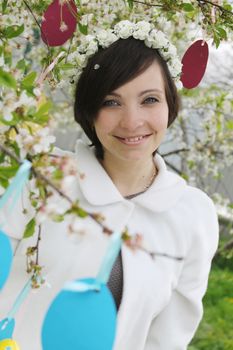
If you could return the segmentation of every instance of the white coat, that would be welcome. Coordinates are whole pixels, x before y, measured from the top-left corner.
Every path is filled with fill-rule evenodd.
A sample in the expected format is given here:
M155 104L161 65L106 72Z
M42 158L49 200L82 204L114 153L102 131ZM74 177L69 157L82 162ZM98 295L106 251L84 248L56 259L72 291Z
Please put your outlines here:
M78 181L71 194L73 199L79 198L81 206L92 212L98 212L104 215L106 225L113 230L122 230L127 226L131 234L141 233L144 238L144 244L149 250L184 257L183 262L157 256L154 260L144 251L133 251L123 245L122 253L124 276L123 297L118 314L117 329L114 350L185 350L197 328L202 316L202 298L206 290L211 261L216 250L218 242L218 226L215 208L209 197L198 189L187 185L182 178L168 171L163 160L159 155L154 156L158 174L152 186L144 193L130 200L123 198L105 171L95 157L93 151L79 141L76 156L80 172L85 174L84 178ZM67 222L58 223L46 222L42 227L42 239L40 245L40 264L44 267L43 272L50 286L31 292L17 314L14 337L18 342L22 350L41 350L40 333L44 316L52 300L68 280L96 275L108 242L108 237L103 234L99 226L88 218L82 221L85 232L81 239L75 240L67 233ZM13 267L8 281L0 295L0 319L5 317L20 290L28 278L26 272L25 253L26 247L35 244L36 237L20 241L16 249ZM15 241L21 239L26 219L18 207L5 226L5 230Z

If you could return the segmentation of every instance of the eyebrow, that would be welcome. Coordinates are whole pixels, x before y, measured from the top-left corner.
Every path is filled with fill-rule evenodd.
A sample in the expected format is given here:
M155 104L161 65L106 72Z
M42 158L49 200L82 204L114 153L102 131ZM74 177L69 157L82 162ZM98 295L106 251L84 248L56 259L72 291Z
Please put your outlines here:
M164 92L162 90L158 89L154 88L156 89L148 89L140 92L139 97L140 97L145 94L148 93L157 92L155 93L163 94ZM121 95L115 92L112 92L108 94L108 96L112 96L121 97Z

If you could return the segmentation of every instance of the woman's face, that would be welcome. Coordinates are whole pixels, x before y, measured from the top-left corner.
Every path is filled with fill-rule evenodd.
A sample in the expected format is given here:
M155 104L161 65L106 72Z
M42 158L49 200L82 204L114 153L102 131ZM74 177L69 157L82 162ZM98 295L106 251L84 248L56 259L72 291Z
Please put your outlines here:
M158 148L166 132L168 121L168 106L166 101L165 92L164 81L159 64L155 60L144 72L129 82L123 85L108 95L106 97L94 123L96 134L103 147L104 153L104 158L112 161L121 160L135 161L144 160L150 157L154 151Z

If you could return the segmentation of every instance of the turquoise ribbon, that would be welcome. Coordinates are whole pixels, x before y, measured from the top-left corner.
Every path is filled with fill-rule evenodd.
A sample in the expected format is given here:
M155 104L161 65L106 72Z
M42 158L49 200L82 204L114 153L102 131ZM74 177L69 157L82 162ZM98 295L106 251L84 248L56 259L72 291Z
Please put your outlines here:
M108 281L115 261L120 251L122 242L121 235L122 234L118 232L114 232L111 237L109 246L102 262L100 269L96 278L97 283L100 283L107 284Z
M0 210L9 200L11 196L11 203L9 208L11 212L12 211L20 195L25 184L29 177L31 167L31 163L27 160L25 160L18 170L9 187L8 187L3 195L0 199Z
M82 281L68 281L63 288L64 291L75 292L80 292L95 291L99 291L101 287L100 284L97 283L91 284L86 283Z
M10 185L6 190L2 197L0 199L0 210L11 198L11 202L8 210L12 211L22 191L25 184L29 177L31 167L31 163L27 160L25 160L18 170ZM19 294L15 301L13 306L7 316L7 322L10 322L14 317L20 306L23 302L27 296L31 287L31 278L30 278ZM3 224L5 223L0 223L0 228Z
M27 282L23 288L20 292L15 301L10 311L8 312L7 317L7 318L9 321L14 318L14 317L18 311L20 307L28 295L30 291L31 287L31 277Z
M82 281L70 281L66 283L63 289L64 290L72 292L100 291L101 285L102 284L107 284L108 281L115 261L120 251L122 242L121 235L120 233L116 232L112 234L108 248L106 253L101 264L99 271L96 278L96 283L89 284Z

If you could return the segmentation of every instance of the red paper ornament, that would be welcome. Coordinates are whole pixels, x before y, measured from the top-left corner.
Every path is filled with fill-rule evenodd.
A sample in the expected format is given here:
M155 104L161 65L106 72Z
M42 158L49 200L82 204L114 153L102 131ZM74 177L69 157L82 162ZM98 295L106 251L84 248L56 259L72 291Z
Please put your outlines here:
M185 53L182 59L182 64L183 64L181 77L181 81L184 87L188 89L192 89L198 85L204 76L208 60L209 53L208 44L203 40L198 40L191 45Z
M44 14L42 23L41 28L41 35L42 39L47 45L52 46L60 46L64 44L72 35L76 29L77 21L77 8L73 0L54 0L48 7Z

